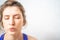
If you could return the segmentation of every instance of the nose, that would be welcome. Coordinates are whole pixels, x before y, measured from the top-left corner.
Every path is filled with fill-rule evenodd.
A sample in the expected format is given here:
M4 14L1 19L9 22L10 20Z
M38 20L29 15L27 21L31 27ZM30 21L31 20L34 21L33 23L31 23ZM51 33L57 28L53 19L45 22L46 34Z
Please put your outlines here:
M14 19L12 18L10 18L9 24L12 26L16 25L15 24Z

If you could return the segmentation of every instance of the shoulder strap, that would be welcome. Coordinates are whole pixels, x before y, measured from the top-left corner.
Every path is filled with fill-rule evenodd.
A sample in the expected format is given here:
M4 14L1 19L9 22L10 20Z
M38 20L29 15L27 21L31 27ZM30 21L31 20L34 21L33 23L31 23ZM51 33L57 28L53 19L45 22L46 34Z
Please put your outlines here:
M2 34L0 38L0 40L3 40L4 38L4 34Z
M28 40L28 38L26 34L23 34L23 40Z
M28 40L28 38L26 34L23 34L23 40ZM2 34L0 38L0 40L4 40L4 34Z

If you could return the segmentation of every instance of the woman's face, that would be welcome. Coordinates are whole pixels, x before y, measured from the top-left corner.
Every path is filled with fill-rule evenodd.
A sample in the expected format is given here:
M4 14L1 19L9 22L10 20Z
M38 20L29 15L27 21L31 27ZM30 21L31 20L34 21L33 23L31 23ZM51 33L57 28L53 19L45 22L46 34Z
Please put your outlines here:
M3 12L3 15L2 20L5 32L9 34L14 34L20 32L22 28L23 24L23 18L21 10L16 6L9 6L5 8Z

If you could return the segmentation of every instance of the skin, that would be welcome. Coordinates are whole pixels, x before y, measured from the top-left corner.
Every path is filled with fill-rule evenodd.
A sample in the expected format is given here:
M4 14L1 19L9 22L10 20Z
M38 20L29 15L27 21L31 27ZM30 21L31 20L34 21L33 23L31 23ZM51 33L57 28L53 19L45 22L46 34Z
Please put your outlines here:
M21 35L21 31L23 24L23 18L22 13L19 9L18 7L14 6L10 7L8 7L4 9L3 14L3 19L2 19L5 32L6 32L5 36L8 36L11 37L10 40L14 39L13 38L13 37L17 39L16 37L19 35ZM13 28L15 29L12 29ZM11 30L12 30L12 31L11 32ZM18 34L18 35L17 36L17 34ZM11 35L12 36L10 36L10 35ZM22 37L21 36L21 38L22 38Z
M5 8L3 12L2 23L3 21L3 26L5 31L4 40L23 40L23 36L21 32L24 22L23 23L23 18L21 10L18 10L20 9L16 6L9 6ZM34 40L36 39L30 36L28 36L28 40Z

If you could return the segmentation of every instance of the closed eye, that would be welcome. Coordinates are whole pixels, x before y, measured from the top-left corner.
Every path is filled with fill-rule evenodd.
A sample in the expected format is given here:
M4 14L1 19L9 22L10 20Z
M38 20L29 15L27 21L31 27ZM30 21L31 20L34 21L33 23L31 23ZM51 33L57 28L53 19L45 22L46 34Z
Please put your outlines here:
M18 14L16 14L15 16L14 14L14 18L19 19L22 17Z
M20 19L20 16L15 16L16 19Z
M6 14L4 17L5 20L8 20L9 18L8 14L7 16Z

